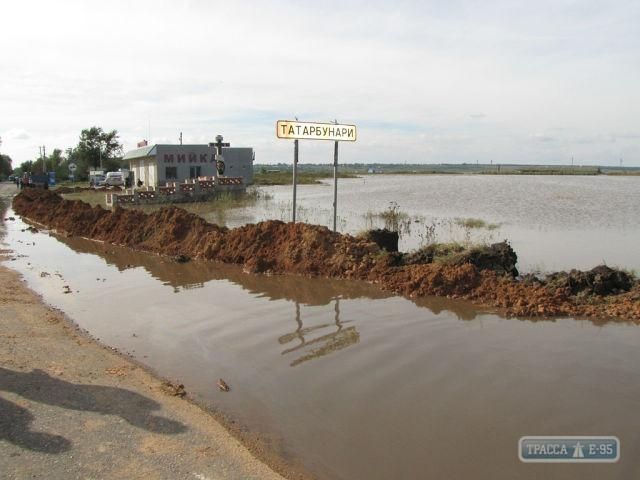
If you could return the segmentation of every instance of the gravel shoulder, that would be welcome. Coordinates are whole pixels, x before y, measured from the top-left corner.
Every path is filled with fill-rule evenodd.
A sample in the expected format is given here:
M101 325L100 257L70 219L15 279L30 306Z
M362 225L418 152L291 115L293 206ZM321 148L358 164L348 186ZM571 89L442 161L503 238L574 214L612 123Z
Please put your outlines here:
M90 339L77 329L64 314L45 305L35 293L28 289L17 273L0 264L0 470L2 478L93 479L113 478L146 479L278 479L283 478L258 460L213 417L185 399L171 394L161 380L130 360ZM5 201L13 193L11 185L3 184L0 188L0 195Z

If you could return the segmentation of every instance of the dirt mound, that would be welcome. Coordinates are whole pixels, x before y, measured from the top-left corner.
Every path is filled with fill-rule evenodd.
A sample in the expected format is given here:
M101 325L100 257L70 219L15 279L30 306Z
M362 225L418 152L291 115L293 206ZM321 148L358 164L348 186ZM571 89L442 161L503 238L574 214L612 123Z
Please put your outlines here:
M336 278L351 278L373 282L385 290L412 297L434 295L469 299L478 304L502 308L507 314L525 316L585 315L599 317L614 317L640 321L640 285L625 273L599 266L588 272L557 273L546 279L527 278L523 280L515 280L517 255L506 242L468 250L458 246L435 245L410 254L386 251L370 238L356 237L335 233L325 227L305 224L267 221L232 229L210 224L196 215L174 207L164 208L148 215L138 210L117 208L111 212L82 202L64 200L57 194L43 190L29 189L14 197L13 209L21 215L69 235L86 237L168 256L177 259L203 259L243 265L246 271L257 273L283 273Z
M499 242L486 247L479 247L473 248L463 256L463 263L470 263L482 270L492 270L499 274L509 275L513 277L519 276L516 267L517 259L517 255L510 245L506 242Z
M437 244L429 245L404 255L401 262L405 265L440 263L459 266L466 264L472 264L480 270L492 270L502 275L517 276L518 272L516 268L517 255L507 241L486 246L477 246L466 248L459 244Z
M386 229L374 229L366 231L363 238L376 244L381 248L389 252L398 252L398 246L399 236L398 232L396 232Z
M617 294L627 292L631 289L633 284L632 279L626 272L613 269L604 265L600 265L589 271L572 270L569 272L560 272L549 275L546 279L546 283L555 288L568 288L573 295L606 295Z

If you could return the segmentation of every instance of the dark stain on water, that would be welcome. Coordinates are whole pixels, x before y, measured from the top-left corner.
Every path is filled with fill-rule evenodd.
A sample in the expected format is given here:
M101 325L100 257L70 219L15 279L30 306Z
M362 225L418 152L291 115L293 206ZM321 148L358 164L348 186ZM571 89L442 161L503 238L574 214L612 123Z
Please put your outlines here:
M640 443L640 381L640 328L631 324L559 319L536 322L524 319L507 319L464 303L441 298L410 300L389 295L366 283L285 276L259 276L243 273L238 267L193 261L182 265L167 259L85 240L24 231L25 225L18 220L7 225L6 241L16 255L8 265L23 273L28 282L46 301L68 313L80 326L109 345L122 349L168 378L179 379L201 404L225 413L251 431L267 434L279 454L299 462L319 478L356 479L423 478L528 479L639 478L640 470L637 454ZM621 460L616 464L597 465L521 464L517 455L518 438L525 435L617 435L621 441ZM221 377L233 388L223 393L216 385ZM73 293L64 295L63 286L68 285Z

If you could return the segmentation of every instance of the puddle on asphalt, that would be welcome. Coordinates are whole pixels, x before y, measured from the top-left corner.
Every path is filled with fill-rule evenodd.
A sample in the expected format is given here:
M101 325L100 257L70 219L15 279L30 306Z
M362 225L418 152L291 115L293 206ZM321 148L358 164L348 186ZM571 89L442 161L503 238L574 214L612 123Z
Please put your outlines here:
M63 238L28 231L20 220L7 223L5 242L14 252L14 259L5 264L22 273L30 286L102 341L129 353L164 376L180 380L199 402L223 412L254 432L267 433L283 457L295 459L320 478L354 479L423 478L561 478L630 478L640 475L635 453L640 444L639 424L640 392L637 369L640 362L640 330L636 325L563 319L542 321L508 319L476 309L468 303L433 297L414 301L389 295L366 283L285 276L259 276L242 273L240 267L200 262L177 264L168 259L76 238ZM517 456L517 440L524 435L615 435L620 438L622 455L619 463L593 466L521 464ZM220 392L215 384L221 377L232 387L229 393Z

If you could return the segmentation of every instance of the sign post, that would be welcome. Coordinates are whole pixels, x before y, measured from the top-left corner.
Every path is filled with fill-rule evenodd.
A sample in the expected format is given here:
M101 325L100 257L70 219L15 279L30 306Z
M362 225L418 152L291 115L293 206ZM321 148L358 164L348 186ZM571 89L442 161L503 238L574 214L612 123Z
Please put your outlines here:
M338 142L343 141L355 142L357 138L357 130L355 125L341 125L336 122L332 123L306 122L279 120L276 124L276 130L277 138L294 140L293 190L293 207L292 220L295 224L296 218L297 172L298 154L298 139L315 140L329 140L334 141L334 156L333 171L334 175L333 222L333 231L335 232L337 228L337 212Z
M77 168L77 165L74 163L70 163L68 164L69 174L69 179L73 182L75 179L75 172Z
M333 231L336 232L337 216L337 194L338 172L338 141L334 141L334 164L333 168L334 178L334 193L333 206L334 210L333 215Z
M293 172L293 176L292 180L293 184L293 203L292 222L295 223L296 221L296 205L297 191L296 193L297 187L297 167L299 151L299 143L298 139L294 139L294 153Z

